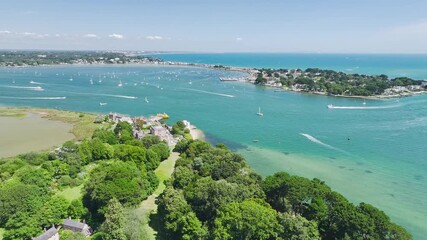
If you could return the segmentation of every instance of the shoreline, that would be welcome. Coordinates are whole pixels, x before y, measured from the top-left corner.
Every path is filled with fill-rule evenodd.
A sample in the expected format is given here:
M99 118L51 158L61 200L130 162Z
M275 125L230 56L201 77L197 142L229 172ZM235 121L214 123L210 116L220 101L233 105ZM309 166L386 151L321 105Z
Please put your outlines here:
M189 129L190 131L191 137L192 135L193 140L198 140L205 141L206 139L206 137L203 131L199 129L194 125L191 125Z
M292 92L302 94L306 94L322 96L345 98L370 99L370 100L393 99L413 96L427 94L427 90L413 91L405 92L401 94L385 95L373 95L369 96L353 95L330 95L324 92L304 91L296 90L289 88L285 88L281 86L274 86L266 84L258 85L253 81L259 69L254 68L244 67L228 66L198 63L179 62L167 61L159 59L161 61L139 62L111 63L81 63L47 64L19 66L0 66L0 68L23 68L46 67L73 67L77 66L82 67L120 67L124 66L145 67L175 67L173 66L181 67L198 68L211 69L221 71L231 71L243 73L248 75L237 82L248 83L254 85L275 89L285 92ZM417 81L423 81L422 79Z

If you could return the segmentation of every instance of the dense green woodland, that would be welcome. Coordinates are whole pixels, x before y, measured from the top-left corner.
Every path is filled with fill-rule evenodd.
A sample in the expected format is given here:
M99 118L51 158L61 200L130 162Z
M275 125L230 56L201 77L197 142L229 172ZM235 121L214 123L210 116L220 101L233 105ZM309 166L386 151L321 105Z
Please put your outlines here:
M176 145L175 150L181 152L181 157L177 162L173 177L164 193L158 199L159 208L158 213L164 228L160 232L164 233L166 239L412 239L411 235L401 227L390 222L389 217L385 213L366 203L361 203L356 206L338 193L333 191L323 182L318 179L311 180L281 172L263 179L249 168L241 156L230 151L223 144L213 147L205 142L185 140Z
M338 193L331 190L325 183L318 179L311 180L281 172L264 179L248 167L243 157L231 151L222 143L214 147L208 143L184 138L173 149L182 155L177 161L172 178L166 183L167 187L157 200L158 212L152 215L150 224L158 233L157 239L329 239L412 239L411 235L403 228L391 222L385 213L368 204L354 205ZM170 153L168 146L156 137L148 136L141 140L134 139L131 134L132 127L126 123L120 123L113 129L100 129L95 131L92 138L77 143L68 142L55 151L43 153L29 153L0 161L0 227L5 229L4 240L29 239L42 233L42 228L61 223L65 218L84 219L96 232L90 239L121 240L148 239L137 213L137 206L158 187L159 181L153 171ZM82 185L82 197L71 201L58 195L59 190ZM61 240L86 239L80 234L61 230ZM182 122L174 125L176 133L186 134L182 127Z
M309 92L322 92L333 95L364 96L369 96L380 95L384 93L386 89L398 86L406 87L412 85L418 86L422 84L422 81L416 80L406 77L399 77L391 79L387 76L383 74L379 75L351 74L330 70L324 70L316 68L309 68L305 70L297 69L292 70L284 69L259 69L255 84L264 85L270 80L278 82L287 87L297 87L299 90Z

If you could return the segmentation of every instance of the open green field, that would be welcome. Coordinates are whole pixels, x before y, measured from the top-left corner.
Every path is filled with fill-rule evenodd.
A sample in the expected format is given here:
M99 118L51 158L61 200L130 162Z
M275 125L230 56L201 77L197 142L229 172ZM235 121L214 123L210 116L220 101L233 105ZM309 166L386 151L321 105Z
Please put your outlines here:
M57 196L61 196L68 200L70 202L77 199L81 199L82 195L82 193L83 183L82 185L70 188L66 188L56 193Z
M156 239L157 232L149 226L149 220L150 215L157 212L157 206L155 202L158 196L165 190L165 186L164 181L170 179L171 176L174 170L175 165L176 161L179 157L179 153L172 152L168 159L161 162L157 169L156 168L155 173L159 180L159 185L152 195L151 195L145 200L141 203L139 208L135 209L135 213L136 213L138 217L142 219L141 221L145 230L146 235L146 239L152 240Z
M5 229L4 228L0 228L0 240L4 239L3 238L3 236Z
M94 123L96 115L91 114L49 109L21 108L0 108L0 157L8 157L23 153L34 151L48 150L63 143L68 140L81 140L91 136L94 130L104 125Z

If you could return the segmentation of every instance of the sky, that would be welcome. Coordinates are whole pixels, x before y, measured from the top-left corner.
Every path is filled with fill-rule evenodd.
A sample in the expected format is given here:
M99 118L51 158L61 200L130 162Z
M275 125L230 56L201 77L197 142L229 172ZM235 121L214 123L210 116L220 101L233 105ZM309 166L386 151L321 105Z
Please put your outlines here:
M250 0L59 0L0 0L0 49L98 50L180 51L199 52L293 52L316 53L427 53L427 0L421 0Z

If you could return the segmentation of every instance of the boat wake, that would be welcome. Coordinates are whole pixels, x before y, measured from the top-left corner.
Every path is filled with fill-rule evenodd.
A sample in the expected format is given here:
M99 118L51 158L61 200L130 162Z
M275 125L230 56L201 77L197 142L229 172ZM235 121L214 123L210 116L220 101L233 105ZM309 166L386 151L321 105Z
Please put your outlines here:
M44 91L44 89L42 87L38 86L34 87L18 86L4 86L8 88L21 89L36 91Z
M90 95L100 96L111 97L117 98L132 99L137 99L137 97L133 96L119 95L103 94L87 94Z
M226 97L233 98L236 96L227 94L212 92L202 90L187 88L182 88L180 89L196 92L203 93L213 95L221 96Z
M299 134L305 137L312 142L316 143L329 149L337 151L345 154L354 156L354 155L350 153L340 149L332 146L323 142L308 134L304 133L301 133Z
M327 107L330 109L340 109L357 110L364 110L381 109L387 109L399 107L399 105L380 106L340 106L328 105Z
M0 98L6 99L10 99L27 100L64 100L67 98L65 97L12 97L0 96Z
M44 83L37 82L35 81L30 81L30 85L31 84L43 85Z

